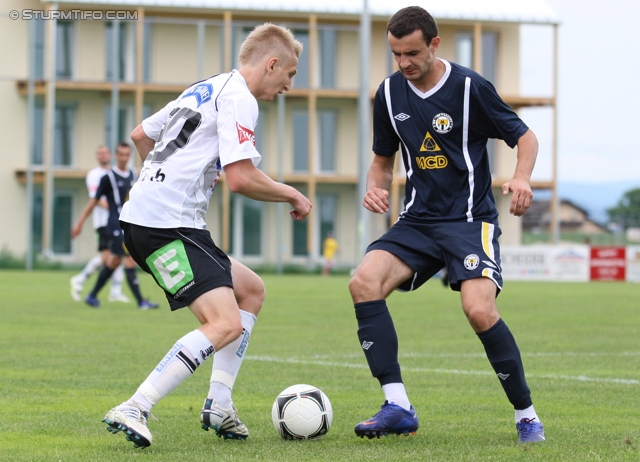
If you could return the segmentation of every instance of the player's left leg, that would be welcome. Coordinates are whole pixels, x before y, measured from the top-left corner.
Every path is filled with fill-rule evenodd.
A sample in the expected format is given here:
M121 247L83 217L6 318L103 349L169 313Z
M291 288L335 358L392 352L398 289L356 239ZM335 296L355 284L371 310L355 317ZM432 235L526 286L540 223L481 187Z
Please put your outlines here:
M81 301L81 296L80 294L83 289L84 284L89 277L95 272L102 267L103 263L103 259L101 254L98 254L91 259L85 266L81 272L74 276L70 279L71 293L72 298L76 301Z
M242 333L237 339L218 351L214 357L209 391L201 415L202 429L207 430L212 427L218 436L228 439L244 439L249 435L246 427L239 419L232 398L232 392L234 384L247 350L251 333L263 304L266 294L264 284L260 277L244 265L230 257L232 264L232 273L235 296L239 306L242 326Z
M530 392L526 382L524 369L519 349L513 336L508 327L501 318L498 312L495 301L496 293L496 284L489 278L476 278L462 281L461 286L461 296L463 309L471 326L474 330L483 344L488 358L508 398L515 410L515 420L520 442L533 442L544 441L544 431L532 403Z

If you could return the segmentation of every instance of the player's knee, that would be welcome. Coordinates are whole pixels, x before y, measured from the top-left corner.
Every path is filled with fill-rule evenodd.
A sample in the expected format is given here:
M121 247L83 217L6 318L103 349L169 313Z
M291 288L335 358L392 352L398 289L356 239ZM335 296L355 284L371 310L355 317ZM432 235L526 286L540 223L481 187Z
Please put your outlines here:
M495 306L491 306L483 304L473 304L468 306L463 307L468 320L473 329L477 332L482 332L487 330L493 326L500 318L499 314Z
M242 333L243 328L239 317L227 320L227 322L222 324L218 332L221 338L221 343L225 345L232 342L239 337Z
M362 271L356 271L350 280L349 285L349 290L354 301L373 300L381 297L373 293L373 290L376 286L375 282Z

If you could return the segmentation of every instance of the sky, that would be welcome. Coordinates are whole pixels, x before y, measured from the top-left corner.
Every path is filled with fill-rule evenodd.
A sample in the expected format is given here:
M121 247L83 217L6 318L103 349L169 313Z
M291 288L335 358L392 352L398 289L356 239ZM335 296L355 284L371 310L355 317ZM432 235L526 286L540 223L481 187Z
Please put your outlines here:
M637 179L640 188L640 92L637 87L640 82L640 0L546 0L559 16L561 23L558 30L558 90L557 94L558 140L558 181L563 182L600 183L626 182ZM547 26L524 26L522 32L521 61L521 76L522 92L528 96L549 96L552 92L552 57L552 28ZM550 154L552 143L551 121L552 114L549 109L527 109L520 115L538 135L540 142L540 153L533 179L549 179L551 174Z

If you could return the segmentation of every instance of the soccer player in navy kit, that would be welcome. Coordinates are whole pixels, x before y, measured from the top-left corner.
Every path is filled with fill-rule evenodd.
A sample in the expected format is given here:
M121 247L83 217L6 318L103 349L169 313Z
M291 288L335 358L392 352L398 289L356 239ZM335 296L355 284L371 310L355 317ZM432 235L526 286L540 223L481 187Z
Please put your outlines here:
M443 268L447 269L451 289L461 292L462 308L484 347L488 358L515 410L515 421L520 443L544 441L544 431L532 403L519 351L511 332L498 313L495 300L502 286L498 238L501 233L497 220L498 215L491 189L491 176L486 146L488 138L502 139L512 148L517 146L517 164L513 178L502 186L503 194L512 193L509 212L520 217L532 202L530 179L537 154L538 144L535 135L501 99L492 85L474 71L435 57L440 41L435 20L421 6L400 9L388 22L387 38L399 70L380 85L374 101L374 158L369 170L363 206L373 213L385 213L389 210L388 193L392 181L395 153L399 150L407 173L404 210L389 231L369 246L349 285L358 324L358 337L373 376L379 380L386 400L378 414L354 427L358 436L371 438L383 435L416 433L419 424L417 415L406 394L398 361L398 338L385 300L393 290L415 290Z
M120 142L116 149L116 165L109 170L101 179L96 193L86 206L77 222L72 229L72 238L77 237L81 232L84 222L88 216L98 204L99 198L105 197L108 204L108 217L104 232L108 253L105 263L100 272L92 290L84 300L87 305L94 308L100 308L100 303L97 297L98 293L124 260L126 278L130 288L136 299L139 308L145 310L158 308L158 304L150 302L142 297L136 273L136 264L125 250L123 233L119 221L120 210L127 199L130 190L136 179L136 173L126 167L130 157L131 147L125 142Z

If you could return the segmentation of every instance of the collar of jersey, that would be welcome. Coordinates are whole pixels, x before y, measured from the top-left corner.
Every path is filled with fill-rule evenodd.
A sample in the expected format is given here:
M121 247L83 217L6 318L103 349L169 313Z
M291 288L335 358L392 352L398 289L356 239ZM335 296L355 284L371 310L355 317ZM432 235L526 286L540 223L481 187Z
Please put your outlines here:
M425 99L429 97L438 91L446 82L451 72L451 66L449 62L441 58L437 58L445 65L446 69L444 74L440 80L433 88L426 92L423 92L418 89L409 81L407 81L408 85L414 92L418 96L423 99Z

